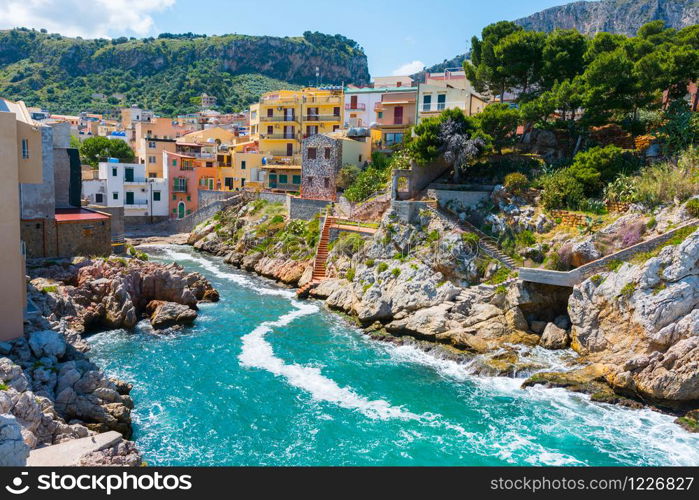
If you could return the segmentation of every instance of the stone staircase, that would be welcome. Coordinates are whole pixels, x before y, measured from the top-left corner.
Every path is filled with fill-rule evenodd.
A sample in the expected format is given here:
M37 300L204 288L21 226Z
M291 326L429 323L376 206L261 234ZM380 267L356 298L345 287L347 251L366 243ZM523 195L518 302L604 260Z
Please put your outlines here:
M314 260L312 275L310 282L297 290L297 297L302 298L307 297L311 289L315 288L326 276L326 269L328 253L328 248L330 236L330 229L335 224L337 217L326 215L321 232Z
M468 221L463 221L452 213L442 208L430 208L437 215L445 218L459 230L475 234L479 237L478 246L489 256L498 261L510 270L517 269L517 264L513 259L499 250L497 241L493 238L489 236Z

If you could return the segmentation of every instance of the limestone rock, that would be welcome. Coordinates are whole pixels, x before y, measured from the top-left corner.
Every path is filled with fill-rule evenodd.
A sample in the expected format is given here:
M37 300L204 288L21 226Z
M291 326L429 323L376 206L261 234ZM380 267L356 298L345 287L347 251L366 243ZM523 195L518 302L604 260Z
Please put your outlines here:
M173 302L157 301L151 301L147 306L150 316L151 325L156 329L164 329L176 325L190 324L197 318L197 312L186 305L178 304Z
M565 349L569 344L569 337L567 332L553 323L548 323L542 334L540 341L541 346L548 349Z

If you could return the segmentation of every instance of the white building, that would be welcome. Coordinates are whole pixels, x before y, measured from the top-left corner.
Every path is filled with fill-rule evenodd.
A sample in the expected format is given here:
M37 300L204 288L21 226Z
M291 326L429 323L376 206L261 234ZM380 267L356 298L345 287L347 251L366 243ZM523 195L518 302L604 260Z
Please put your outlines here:
M109 207L124 207L124 217L146 216L168 217L168 189L167 180L162 178L146 178L146 164L132 164L113 162L99 162L99 171L97 179L83 180L82 187L82 198L88 200L90 204L103 205Z
M344 90L345 108L345 119L344 128L361 127L370 127L377 122L377 114L376 109L377 103L381 103L381 96L386 92L387 88L348 88Z

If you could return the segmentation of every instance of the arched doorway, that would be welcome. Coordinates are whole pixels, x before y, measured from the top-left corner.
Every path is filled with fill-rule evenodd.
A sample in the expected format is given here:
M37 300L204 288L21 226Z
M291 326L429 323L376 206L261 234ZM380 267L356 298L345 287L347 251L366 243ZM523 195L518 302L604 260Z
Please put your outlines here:
M185 203L182 201L181 200L178 204L178 209L177 213L178 215L178 219L180 219L184 218L186 211Z

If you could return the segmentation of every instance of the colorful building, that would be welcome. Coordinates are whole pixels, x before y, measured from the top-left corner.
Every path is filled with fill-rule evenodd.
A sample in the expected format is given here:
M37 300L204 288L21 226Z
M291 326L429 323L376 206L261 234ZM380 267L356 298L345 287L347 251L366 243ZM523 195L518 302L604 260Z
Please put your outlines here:
M170 218L181 219L197 210L199 201L198 196L200 190L221 190L221 183L216 163L215 156L205 152L201 152L202 147L195 144L178 145L178 152L163 152L164 175L169 193L168 201L169 205L168 211Z
M432 116L436 116L446 109L461 109L468 117L482 111L488 103L487 99L476 92L466 77L465 72L461 70L446 70L441 73L426 73L425 78L425 83L418 84L418 101L416 122Z
M380 138L377 145L380 149L389 148L402 142L406 133L411 126L415 124L416 116L417 87L395 87L386 89L381 96L381 101L375 105L375 110L377 114L377 121L376 128L380 133Z
M264 94L259 103L252 105L250 111L250 134L252 139L258 142L260 151L265 157L262 167L266 173L265 187L272 190L295 191L300 190L301 172L301 142L304 138L341 129L344 122L344 101L342 88L305 88L298 91L285 90Z

